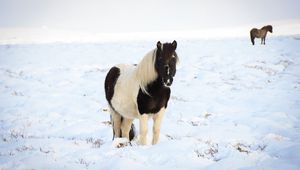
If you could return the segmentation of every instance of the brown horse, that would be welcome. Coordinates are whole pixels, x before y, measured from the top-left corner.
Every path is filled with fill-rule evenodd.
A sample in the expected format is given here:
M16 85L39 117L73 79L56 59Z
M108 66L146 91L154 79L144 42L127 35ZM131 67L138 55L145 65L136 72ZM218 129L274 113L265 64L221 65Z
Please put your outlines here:
M255 44L254 39L257 38L261 38L261 44L265 44L265 40L268 30L271 34L273 31L273 27L270 25L266 25L268 26L265 26L260 29L255 28L251 29L250 33L251 41L253 45Z

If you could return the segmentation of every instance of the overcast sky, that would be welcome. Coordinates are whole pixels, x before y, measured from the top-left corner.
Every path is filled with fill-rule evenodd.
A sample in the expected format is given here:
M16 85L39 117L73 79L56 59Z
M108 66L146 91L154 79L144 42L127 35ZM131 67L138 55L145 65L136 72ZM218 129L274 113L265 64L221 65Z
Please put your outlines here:
M43 27L76 30L82 30L98 32L133 32L179 30L195 30L204 28L238 26L249 25L259 23L271 24L272 21L295 19L300 19L300 0L125 0L36 0L0 0L0 28L21 27Z

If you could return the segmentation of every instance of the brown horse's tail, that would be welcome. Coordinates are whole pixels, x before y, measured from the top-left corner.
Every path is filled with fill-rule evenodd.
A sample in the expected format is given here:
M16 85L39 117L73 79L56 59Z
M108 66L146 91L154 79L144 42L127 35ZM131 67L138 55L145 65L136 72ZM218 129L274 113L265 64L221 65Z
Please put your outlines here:
M250 31L250 36L252 44L253 46L255 44L254 40L255 38L253 34L253 30Z

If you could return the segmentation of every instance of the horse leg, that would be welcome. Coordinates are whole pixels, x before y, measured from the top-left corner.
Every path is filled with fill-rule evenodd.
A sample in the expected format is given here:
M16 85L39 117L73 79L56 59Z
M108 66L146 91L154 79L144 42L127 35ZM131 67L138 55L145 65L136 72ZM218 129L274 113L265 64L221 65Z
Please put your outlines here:
M153 136L152 143L153 145L157 143L159 139L160 132L160 128L162 120L165 110L165 108L161 108L161 110L153 116Z
M139 143L142 145L146 145L147 143L147 138L148 122L148 115L146 114L142 114L144 115L141 115L139 119L140 133Z
M121 127L122 137L124 137L128 139L129 140L130 140L129 137L129 131L130 131L133 120L134 119L128 119L123 117L123 119L121 123Z
M122 118L120 114L116 112L111 108L110 107L111 119L113 130L113 140L116 136L117 138L121 137L121 120Z
M263 44L263 36L261 39L261 44Z

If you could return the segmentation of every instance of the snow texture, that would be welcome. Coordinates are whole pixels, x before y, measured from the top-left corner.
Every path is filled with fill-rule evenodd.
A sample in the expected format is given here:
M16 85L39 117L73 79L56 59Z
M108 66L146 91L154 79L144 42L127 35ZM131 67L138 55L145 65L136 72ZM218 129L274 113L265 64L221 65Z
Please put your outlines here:
M102 169L106 170L129 169L244 169L300 169L300 36L281 36L273 38L268 38L265 45L260 45L258 39L253 47L248 38L201 39L197 40L179 40L177 50L180 60L172 88L171 98L162 123L161 138L157 145L139 146L135 140L130 144L122 139L112 140L112 131L104 93L104 79L110 67L119 63L137 64L146 53L155 47L156 41L89 43L61 43L0 45L0 169ZM149 121L149 141L151 138L152 121Z

